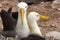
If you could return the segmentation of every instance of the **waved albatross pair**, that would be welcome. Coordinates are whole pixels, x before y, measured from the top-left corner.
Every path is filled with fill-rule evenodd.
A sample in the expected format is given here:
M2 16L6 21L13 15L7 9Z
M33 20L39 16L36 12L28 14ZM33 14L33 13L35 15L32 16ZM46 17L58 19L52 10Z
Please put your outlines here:
M24 40L26 38L26 40L28 39L29 40L30 40L32 36L32 40L33 40L35 36L35 39L37 36L37 40L39 38L43 38L41 39L45 40L42 36L41 32L38 27L36 22L39 18L43 20L45 20L50 19L47 17L43 16L39 16L39 14L35 12L31 12L28 16L28 20L26 18L27 11L28 5L24 2L20 2L20 4L19 2L17 6L18 8L18 17L17 21L16 30L17 35L19 35L19 38L22 40ZM26 22L28 21L28 23ZM33 13L34 13L34 14L33 15ZM31 16L31 17L30 18L30 16ZM46 18L47 19L45 19L45 18Z
M11 18L11 16L9 16L10 14L9 15L7 13L6 11L7 21L6 22L8 21L8 24L7 25L9 25L12 26L11 28L14 27L13 29L15 28L15 25L16 25L16 29L15 29L17 34L18 34L21 40L25 40L25 39L28 40L29 39L29 40L32 39L32 40L36 38L36 39L39 39L39 40L43 39L44 40L46 40L41 36L42 35L37 25L37 23L33 23L34 25L33 25L31 27L30 22L32 23L31 21L27 23L27 19L26 19L26 11L27 11L28 5L25 3L24 2L21 2L17 5L18 6L18 9L19 9L18 12L16 12L18 15L17 25L16 25L16 21L13 18ZM28 21L29 21L29 15L28 15ZM5 36L7 35L8 36L7 34L5 35L6 32L4 34ZM42 16L40 17L42 19L43 18ZM36 24L36 26L34 27L34 25ZM3 13L5 13L5 12L2 11ZM31 14L33 16L35 17L34 15L36 14L33 15ZM31 17L33 20L34 18ZM31 13L34 13L34 12L31 12ZM10 17L8 18L8 16ZM8 21L10 19L10 21ZM13 27L12 25L14 25ZM12 21L12 22L9 22ZM12 25L9 24L12 24ZM29 25L28 24L29 23ZM11 29L11 30L13 30ZM24 38L22 39L22 38ZM42 38L40 39L40 38ZM5 14L4 14L5 15ZM7 16L8 15L8 16ZM38 17L37 17L38 18ZM45 17L46 18L46 17ZM13 20L12 19L13 19ZM37 20L38 20L38 19ZM13 23L12 23L13 22ZM6 25L6 24L5 25ZM6 28L7 29L7 28ZM9 32L8 33L9 33Z

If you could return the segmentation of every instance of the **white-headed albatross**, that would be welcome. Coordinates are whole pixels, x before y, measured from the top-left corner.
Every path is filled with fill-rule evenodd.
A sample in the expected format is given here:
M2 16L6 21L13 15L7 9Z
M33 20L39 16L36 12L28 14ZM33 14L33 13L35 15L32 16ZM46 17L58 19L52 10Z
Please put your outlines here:
M28 24L26 19L26 15L27 11L26 13L28 6L25 2L20 2L20 4L19 2L17 6L18 8L18 17L17 21L16 30L17 35L19 35L20 39L28 36L30 32L30 30L28 26Z
M39 18L39 14L36 12L30 12L28 16L28 22L31 32L31 34L36 34L42 36L42 34L39 27L38 26L36 22L37 22Z
M28 16L28 22L31 33L32 34L38 35L42 36L42 34L39 27L38 28L37 21L40 20L48 20L49 18L50 17L40 15L36 12L30 12Z
M29 18L29 15L28 18L29 20L28 21L30 21L32 23L33 22L33 25L32 26L30 25L30 22L28 26L27 19L26 19L27 8L28 8L28 5L25 2L20 2L20 3L19 2L17 6L18 7L18 19L17 18L16 33L17 33L17 35L19 35L19 36L21 40L26 40L21 38L28 38L28 35L31 38L31 36L34 36L37 37L37 36L34 35L31 35L31 32L32 34L37 34L38 35L38 38L42 38L42 35L38 27L37 24L35 21L37 21L38 19L34 19L36 15L32 13L33 15L30 16L34 16L34 18L31 17L32 18L32 20ZM43 16L40 17L43 20L49 19ZM34 29L34 24L36 28ZM36 18L39 18L39 17L36 17ZM30 28L29 26L31 26ZM34 30L37 29L37 30ZM29 14L30 15L30 14ZM35 15L35 16L34 15ZM38 15L39 16L39 15ZM46 19L45 19L46 18ZM31 20L31 21L30 20ZM40 36L39 36L40 35ZM41 36L41 37L40 37Z
M28 22L30 30L30 33L28 37L21 39L22 40L45 40L45 39L42 34L39 27L38 28L37 22L40 18L40 20L45 20L50 19L48 17L40 15L36 12L30 12L28 16Z

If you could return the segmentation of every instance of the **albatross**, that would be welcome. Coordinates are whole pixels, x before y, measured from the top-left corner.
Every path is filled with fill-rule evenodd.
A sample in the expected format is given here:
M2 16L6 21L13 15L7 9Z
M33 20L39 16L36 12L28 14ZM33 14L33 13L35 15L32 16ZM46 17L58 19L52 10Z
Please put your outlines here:
M29 37L32 37L32 36L34 37L35 36L36 37L36 40L38 39L38 40L46 40L43 37L42 33L39 27L38 26L37 22L38 20L48 20L50 18L46 16L44 16L37 13L37 12L30 12L28 16L28 24L29 24L29 28L30 28L30 34ZM38 37L38 38L37 37ZM34 39L35 39L35 38Z
M42 19L46 20L50 18L46 16L43 16L39 14L36 12L30 12L28 16L28 24L30 29L30 33L29 36L22 39L20 40L45 40L45 39L42 34L39 27L38 28L37 22L38 20L42 20Z
M39 27L38 26L36 22L37 22L39 18L39 14L36 12L30 12L28 16L28 22L30 30L31 30L31 34L36 34L42 36L42 34Z
M33 34L37 33L37 35L39 35L42 36L42 33L40 31L38 27L36 27L37 25L36 25L37 23L35 24L35 22L33 23L33 26L32 26L30 24L28 25L27 19L26 20L27 8L28 8L28 5L25 2L20 2L20 3L18 3L17 7L18 7L18 19L17 19L17 24L16 24L16 34L17 34L21 40L23 40L24 38L26 38L26 37L28 38L29 37L31 38L31 36L35 36L35 35L31 35L31 32ZM47 19L48 20L48 17L42 16L40 17L42 20L46 20ZM36 28L34 29L34 24ZM28 15L28 19L30 19ZM32 28L28 27L31 26ZM28 20L29 21L31 22L30 20ZM45 18L47 18L45 19ZM35 29L37 29L35 30ZM36 32L34 33L34 32ZM34 15L33 16L34 16ZM33 18L32 19L33 19ZM33 21L33 20L32 20ZM41 38L42 38L42 37Z
M27 11L26 13L28 6L25 2L20 2L20 4L19 2L17 6L18 8L18 17L16 27L16 34L20 36L19 37L20 39L25 37L29 37L28 36L30 32L30 29L29 29L26 17Z

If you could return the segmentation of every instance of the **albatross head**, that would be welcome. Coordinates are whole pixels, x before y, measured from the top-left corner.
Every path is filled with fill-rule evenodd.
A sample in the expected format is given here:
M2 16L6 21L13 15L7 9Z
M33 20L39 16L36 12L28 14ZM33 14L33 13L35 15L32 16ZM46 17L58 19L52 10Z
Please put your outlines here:
M49 17L41 15L36 12L30 12L29 16L28 16L30 20L34 21L35 20L36 21L40 19L41 20L48 20L49 18Z
M28 7L28 5L24 2L20 2L20 4L19 2L17 6L18 8L20 10L18 10L21 16L22 22L23 25L24 15Z

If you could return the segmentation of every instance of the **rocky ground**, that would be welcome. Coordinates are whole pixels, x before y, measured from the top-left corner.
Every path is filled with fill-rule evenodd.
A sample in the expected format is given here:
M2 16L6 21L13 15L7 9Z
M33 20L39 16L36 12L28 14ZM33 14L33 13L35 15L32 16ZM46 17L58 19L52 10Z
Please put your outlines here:
M43 34L43 35L48 32L53 31L60 31L60 11L56 9L54 9L51 7L51 3L50 2L46 2L44 3L34 3L36 4L29 5L28 12L28 13L32 11L35 11L42 15L49 16L51 18L47 21L38 21L38 24L41 29L41 31ZM12 12L16 12L17 10L17 5L18 1L16 0L0 0L0 12L2 8L3 9L7 11L8 8L11 7L13 8ZM0 20L0 29L1 31L3 27L1 17Z

